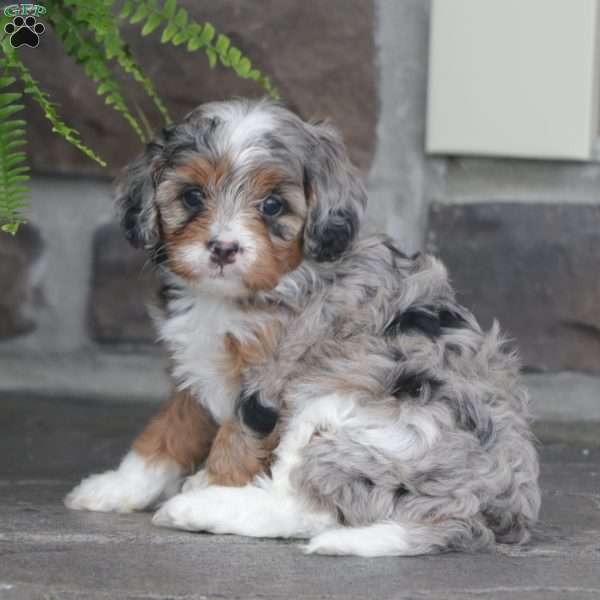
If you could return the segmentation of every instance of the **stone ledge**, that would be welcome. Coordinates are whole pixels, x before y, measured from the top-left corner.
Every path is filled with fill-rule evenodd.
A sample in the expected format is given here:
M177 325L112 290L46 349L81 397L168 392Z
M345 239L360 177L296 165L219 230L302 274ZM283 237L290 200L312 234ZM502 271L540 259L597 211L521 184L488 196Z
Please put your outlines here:
M0 355L0 391L20 393L26 395L42 395L56 397L81 398L97 401L120 403L125 400L130 402L153 403L164 401L171 391L171 383L167 375L168 360L158 352L139 354L111 352L83 351L76 354L54 355L15 355L7 352Z
M74 398L92 402L119 404L129 402L145 404L162 402L169 396L172 386L168 373L168 358L156 351L140 354L89 351L71 355L18 356L0 353L0 393L17 393L23 396L46 396L58 398ZM600 446L600 378L571 372L524 375L524 381L531 393L533 410L536 420L534 431L542 441L571 443L581 446Z

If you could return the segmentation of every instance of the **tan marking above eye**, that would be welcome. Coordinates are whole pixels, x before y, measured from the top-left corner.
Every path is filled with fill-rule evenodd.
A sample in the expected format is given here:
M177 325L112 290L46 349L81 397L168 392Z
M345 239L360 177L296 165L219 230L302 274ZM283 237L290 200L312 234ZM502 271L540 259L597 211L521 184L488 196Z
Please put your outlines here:
M286 181L286 175L279 170L265 167L266 168L257 169L249 176L248 181L249 192L251 196L257 199L263 199L271 193L275 187Z
M176 170L175 173L177 177L187 181L191 184L195 184L205 189L213 189L222 183L224 178L231 173L231 166L228 160L224 158L215 163L205 158L199 157L191 160L187 163Z

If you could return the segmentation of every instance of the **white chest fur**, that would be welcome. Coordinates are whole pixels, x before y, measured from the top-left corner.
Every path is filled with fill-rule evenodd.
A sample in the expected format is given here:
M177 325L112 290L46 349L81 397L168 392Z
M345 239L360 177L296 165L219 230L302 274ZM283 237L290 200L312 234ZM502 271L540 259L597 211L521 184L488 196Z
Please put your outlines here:
M221 423L233 415L235 404L240 392L238 385L225 377L222 371L224 333L230 332L243 338L247 318L234 303L220 297L200 294L191 290L187 290L169 301L169 315L160 317L157 321L160 336L169 350L174 363L173 374L180 389L188 389L211 413L217 422Z

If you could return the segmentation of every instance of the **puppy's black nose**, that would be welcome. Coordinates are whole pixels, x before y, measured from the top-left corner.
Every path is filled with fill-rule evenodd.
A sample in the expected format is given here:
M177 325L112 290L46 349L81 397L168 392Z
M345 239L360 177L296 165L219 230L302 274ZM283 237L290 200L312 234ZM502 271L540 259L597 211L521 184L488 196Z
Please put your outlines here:
M210 252L210 258L212 262L222 266L227 264L231 264L235 261L236 255L240 249L238 242L225 242L214 240L210 240L207 245Z

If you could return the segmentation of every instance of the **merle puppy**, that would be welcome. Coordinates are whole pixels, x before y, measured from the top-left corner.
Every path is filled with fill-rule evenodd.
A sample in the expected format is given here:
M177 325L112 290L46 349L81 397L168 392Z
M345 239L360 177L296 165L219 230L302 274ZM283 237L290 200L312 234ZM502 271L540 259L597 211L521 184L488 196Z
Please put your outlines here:
M310 124L275 103L238 100L201 105L181 123L166 129L126 171L116 192L127 237L151 251L164 285L164 306L156 321L160 335L171 354L176 390L172 399L142 433L117 469L85 479L65 500L69 508L108 511L144 510L166 500L153 518L156 525L247 536L308 538L307 552L372 556L421 554L453 549L475 550L496 542L526 542L539 511L538 463L528 423L528 397L519 380L518 359L505 345L496 324L485 333L468 310L457 304L443 265L430 255L407 257L389 237L359 235L367 196L336 131L326 124Z

